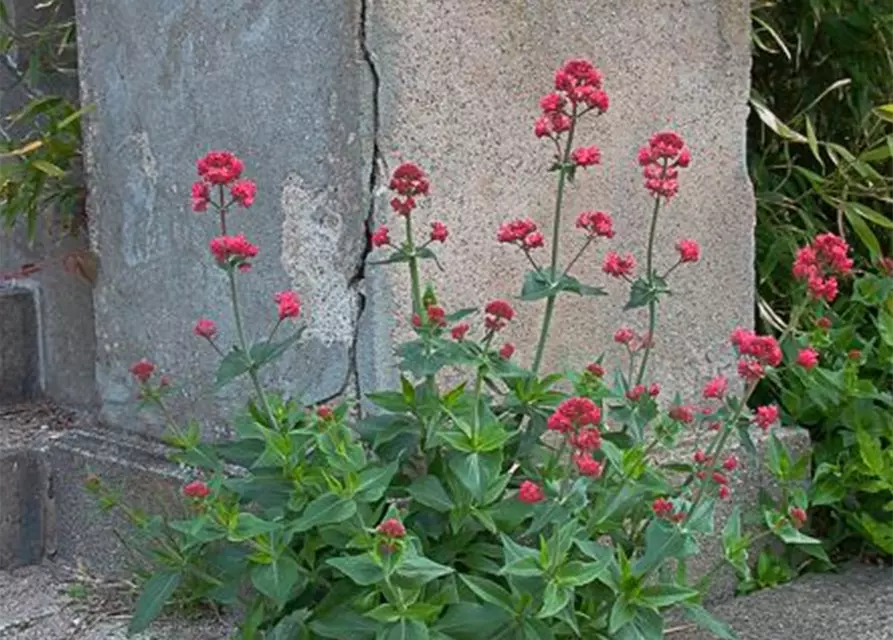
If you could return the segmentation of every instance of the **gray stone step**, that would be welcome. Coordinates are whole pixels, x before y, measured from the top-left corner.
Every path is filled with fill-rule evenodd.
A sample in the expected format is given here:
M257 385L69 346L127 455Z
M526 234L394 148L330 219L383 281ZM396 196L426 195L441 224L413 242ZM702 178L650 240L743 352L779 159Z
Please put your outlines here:
M713 608L713 614L730 624L742 640L893 640L893 568L850 563L838 573L812 574L785 585L728 601ZM707 633L679 627L677 632L667 634L668 640L705 640L714 637Z

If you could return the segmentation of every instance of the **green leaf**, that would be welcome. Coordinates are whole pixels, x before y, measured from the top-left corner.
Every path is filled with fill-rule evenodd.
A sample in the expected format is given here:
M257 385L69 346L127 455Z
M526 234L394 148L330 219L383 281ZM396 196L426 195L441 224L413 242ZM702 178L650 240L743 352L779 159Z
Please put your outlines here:
M510 613L514 614L515 610L513 599L509 592L499 585L492 581L482 577L463 574L459 574L460 579L473 593L483 600L497 606Z
M875 210L867 206L857 202L848 202L844 205L849 209L851 209L857 214L869 221L882 227L889 229L893 229L893 220L887 217Z
M373 620L346 608L338 608L328 612L322 617L311 622L309 626L313 632L320 636L334 640L371 640L379 629L379 624Z
M852 203L846 203L844 206L844 212L848 222L863 243L875 257L881 255L880 243L874 233L862 218L860 213L851 207Z
M457 640L479 640L483 638L491 638L503 637L499 632L512 620L507 613L501 609L489 604L482 605L474 603L460 602L449 607L444 615L433 625L432 629Z
M432 475L427 475L416 479L407 489L408 492L413 499L421 504L426 506L439 512L447 512L454 508L454 504L450 497L437 477Z
M824 166L824 162L819 151L818 144L812 120L808 114L805 115L806 134L808 145L813 155L823 168Z
M239 513L235 523L228 533L227 537L230 541L235 542L245 541L266 533L280 529L281 525L275 522L265 521L250 513Z
M553 284L545 273L540 271L528 271L525 275L520 298L525 301L533 301L549 297L553 292Z
M337 558L330 558L325 562L334 567L343 573L359 586L370 586L384 579L384 571L372 558L369 554L360 554L362 555L335 557Z
M880 442L875 440L866 430L861 428L856 430L856 439L861 460L872 474L876 475L880 475L884 473L883 447Z
M395 572L400 576L416 583L425 584L437 578L453 573L454 570L450 567L437 563L423 556L417 555L413 553L407 553L401 560Z
M457 454L451 457L449 463L450 469L463 486L469 490L476 499L481 500L492 479L494 467L498 468L499 456L493 454L472 453L468 454Z
M376 502L380 500L389 486L398 469L398 462L394 461L386 466L373 466L362 471L359 475L359 485L355 495L356 499L365 502Z
M654 518L648 526L645 533L645 554L636 562L635 570L638 575L644 575L656 568L668 559L678 557L685 547L685 539L675 527L666 521Z
M380 391L382 392L366 393L364 397L374 404L390 412L397 413L405 413L412 410L412 405L409 404L404 394L399 392L391 391Z
M166 570L155 573L146 583L134 606L134 613L128 628L128 634L143 632L160 613L167 602L179 586L182 579L182 572L173 570Z
M568 275L564 275L559 280L556 287L559 291L565 291L577 294L581 296L603 296L608 294L604 289L605 288L581 284L576 278Z
M684 615L693 622L702 628L708 631L721 640L737 640L737 635L729 625L717 619L713 616L704 608L696 604L684 603L682 606Z
M888 122L893 122L893 104L886 104L874 108L873 112L877 117L882 119Z
M790 457L785 447L773 432L770 438L769 445L768 467L773 476L782 481L787 480L791 469L791 462Z
M636 613L635 608L627 599L625 595L621 595L614 601L609 618L609 633L614 634L620 629L632 621Z
M713 534L714 528L716 500L709 498L702 501L695 509L691 516L685 523L685 528L690 531L708 534Z
M299 570L297 562L289 556L284 555L274 559L270 564L256 565L251 572L251 579L252 583L258 591L273 600L280 606L284 605L290 597L293 588L297 584L299 576Z
M42 172L52 177L61 178L65 176L65 171L56 165L44 160L34 160L31 165Z
M543 604L536 617L542 619L552 617L567 606L573 595L573 589L560 586L555 581L550 581L546 586L543 598Z
M609 556L596 562L586 563L574 560L568 562L559 568L556 574L556 582L564 586L582 586L599 579L606 575L613 557Z
M694 600L699 597L699 590L693 589L675 584L667 583L648 586L641 590L637 600L645 605L657 608L665 607L682 602Z
M333 494L325 494L309 504L302 515L292 523L291 530L296 533L307 531L314 527L342 522L350 518L356 513L357 507L353 500L341 498Z
M623 310L629 310L646 306L652 302L656 302L661 295L669 293L666 281L655 274L653 277L653 285L648 282L645 278L640 277L633 282L630 292L630 297Z
M785 139L800 143L808 142L806 138L783 123L765 104L751 96L750 103L754 110L765 125L781 137Z
M260 367L271 362L276 360L284 354L286 350L299 340L303 332L303 327L290 336L278 342L272 342L264 341L254 344L250 349L250 353L251 359L256 367Z
M215 384L218 390L233 380L248 372L250 364L242 351L235 349L227 354L221 361L218 367Z
M310 611L305 608L293 612L283 618L277 623L275 627L264 636L264 640L293 640L296 638L301 638L305 628L304 624L310 615Z

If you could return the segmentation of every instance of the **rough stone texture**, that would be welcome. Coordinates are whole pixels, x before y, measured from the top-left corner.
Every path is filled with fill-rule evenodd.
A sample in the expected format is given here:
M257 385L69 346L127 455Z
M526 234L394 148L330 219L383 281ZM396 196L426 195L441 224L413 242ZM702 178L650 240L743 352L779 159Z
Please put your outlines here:
M0 569L8 569L40 562L43 558L45 537L47 533L48 519L47 510L52 507L48 497L50 487L45 460L39 453L25 449L0 450Z
M40 350L38 334L38 319L33 291L19 287L6 287L0 282L0 403L13 403L31 399L39 394L41 387Z
M753 316L753 198L744 163L744 129L748 108L750 58L748 3L744 0L603 1L506 0L495 2L379 0L368 6L368 45L380 77L380 149L392 169L400 158L417 161L431 173L432 196L416 213L424 234L432 218L448 223L452 235L439 256L449 272L442 276L428 263L424 276L438 279L447 309L482 304L491 298L517 295L526 263L522 254L495 243L496 228L506 218L529 215L542 224L551 220L556 175L548 173L553 149L532 135L539 97L551 89L553 71L568 57L589 57L603 72L612 107L604 117L584 120L578 143L600 145L603 165L585 172L577 186L569 189L563 231L565 257L581 243L572 223L580 210L603 209L615 215L617 234L610 247L635 251L641 263L652 201L644 191L635 151L656 130L671 127L684 134L695 158L690 169L682 172L680 194L660 221L656 265L664 269L674 263L676 238L695 237L703 246L702 263L677 270L670 282L676 295L662 304L656 358L658 377L668 390L688 390L730 362L726 339L731 327L750 324ZM581 366L610 345L610 335L623 323L645 331L644 317L622 314L626 289L611 281L609 298L560 299L544 370ZM361 351L368 350L361 373L361 388L373 388L385 381L394 327L385 306L408 317L403 269L372 266L366 270L377 314L361 337ZM524 303L505 338L533 350L544 303ZM600 268L604 242L576 271L583 283L605 283ZM392 217L383 197L377 200L376 217L382 221ZM398 292L390 306L383 300L394 288ZM529 362L532 352L517 354Z
M777 640L784 638L818 640L893 640L893 571L888 567L874 567L853 564L846 567L838 574L813 574L781 587L761 591L753 595L736 599L714 608L713 613L730 624L737 632L739 640ZM689 631L666 636L673 639L706 640L715 636L697 631Z
M775 496L777 485L767 468L769 437L753 433L758 458L752 459L736 439L725 450L738 456L741 466L729 479L733 497L729 502L718 502L715 516L715 530L720 533L735 505L739 506L744 523L751 517L759 514L759 494L762 489ZM722 567L712 574L705 598L706 603L724 602L734 596L738 580L733 569L724 559L721 536L717 534L699 541L701 553L689 559L687 567L689 583L693 584L712 571L717 564ZM809 434L805 429L784 428L776 430L776 435L794 459L809 453L811 446ZM750 548L749 559L754 562L762 546ZM695 447L682 444L678 449L688 455Z
M225 342L233 341L234 329L228 307L225 279L210 260L206 245L217 229L214 217L189 212L189 191L195 159L211 148L229 148L245 159L247 175L258 180L258 197L252 210L232 215L230 231L244 231L261 249L253 272L241 279L249 334L265 332L274 314L273 292L290 287L300 291L305 300L308 329L299 347L268 373L270 385L315 402L338 394L353 385L352 348L361 299L353 282L361 275L365 250L372 139L372 80L360 44L360 0L339 3L232 1L226 3L128 0L104 3L77 1L81 83L84 100L96 106L86 129L91 241L103 264L95 292L98 382L105 420L128 429L143 428L133 417L132 388L126 366L139 357L151 357L184 388L199 415L213 419L227 403L207 396L217 358L190 330L199 316L216 319Z
M96 399L94 376L95 347L92 292L88 283L66 271L63 265L67 255L86 248L85 239L64 236L57 227L55 218L48 213L41 219L34 243L29 243L20 224L13 232L0 229L0 274L16 273L24 263L38 263L41 270L27 279L14 280L7 284L26 287L34 292L37 300L38 322L44 391L50 398L67 405L82 407L94 404ZM38 92L57 94L77 101L77 81L55 75L51 85L31 89L21 80L19 68L31 53L28 46L17 48L0 62L0 114L7 115L20 109ZM34 0L4 0L10 21L19 31L28 32L46 16L46 10L37 10ZM64 3L58 18L63 19L71 8ZM9 128L3 123L5 132L16 135L22 132L16 128Z
M47 555L62 562L73 564L82 561L93 570L108 575L127 573L139 563L140 557L132 547L133 541L131 525L118 511L105 512L100 509L95 498L85 490L84 483L88 475L94 474L129 507L150 514L176 519L186 512L180 489L184 481L177 468L166 460L166 449L156 444L112 434L72 429L49 441L45 448L52 475L54 504L55 532L48 544Z

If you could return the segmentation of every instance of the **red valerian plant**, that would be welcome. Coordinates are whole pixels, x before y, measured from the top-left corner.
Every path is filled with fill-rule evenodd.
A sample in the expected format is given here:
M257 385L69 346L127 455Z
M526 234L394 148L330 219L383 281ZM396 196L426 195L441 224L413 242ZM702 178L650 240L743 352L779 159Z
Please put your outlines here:
M260 371L298 339L300 330L277 342L276 331L300 317L302 302L295 291L278 292L269 313L277 317L269 334L251 344L244 329L237 282L261 249L227 229L232 206L250 207L257 190L242 177L243 163L229 152L214 152L199 161L192 208L218 211L219 235L210 241L211 256L230 285L235 346L223 348L224 331L208 318L199 320L192 331L221 355L217 384L247 377L254 392L246 412L235 419L233 442L202 442L196 424L181 428L164 406L171 386L155 382L155 366L143 360L132 368L143 399L158 406L170 422L170 441L196 478L185 486L188 518L146 526L156 570L137 603L133 630L144 628L169 598L243 605L242 638L429 639L662 638L665 614L675 610L726 639L733 633L700 606L704 584L685 572L688 559L699 553L698 538L713 533L716 503L733 497L729 481L740 460L726 451L730 436L740 437L754 453L750 432L770 429L779 419L778 407L767 405L750 414L746 402L759 380L786 365L776 338L738 328L729 340L739 353L744 397L735 397L725 376L717 376L692 393L692 405L679 399L659 407L660 384L648 378L648 361L655 342L658 305L665 301L672 272L701 258L701 247L691 238L677 241L678 261L662 269L655 264L654 247L659 215L680 191L680 171L689 167L693 156L677 132L657 132L638 153L651 214L641 274L634 256L608 251L602 259L585 255L616 237L610 213L587 209L575 217L580 240L568 259L561 250L566 184L603 159L596 145L578 146L588 117L606 113L609 103L600 72L587 60L570 60L555 73L554 90L542 98L533 132L555 149L549 168L556 176L556 197L552 217L539 222L526 218L504 222L495 239L524 253L530 265L517 298L485 300L482 308L446 309L438 302L434 286L421 287L420 261L437 260L432 243L448 246L449 230L439 221L419 221L432 185L423 168L409 161L397 167L389 183L391 209L402 221L400 238L385 225L371 232L371 245L387 254L372 264L406 264L410 277L412 338L396 349L402 374L399 388L365 396L378 409L355 422L345 405L307 409L266 389ZM627 309L648 308L646 329L619 328L613 338L627 350L624 369L609 377L600 359L568 377L540 374L558 296L602 296L604 291L571 275L583 259L602 263L605 273L630 283ZM800 532L807 504L794 496L767 520L768 532L820 555L822 545ZM529 352L497 338L516 317L515 304L545 300L538 341ZM729 560L745 574L749 540L735 511L722 535ZM813 263L822 278L846 264L838 246L824 239ZM658 455L684 435L700 442L694 455L665 467ZM444 389L438 375L446 366L467 371L466 381ZM548 261L539 262L540 249L548 249Z

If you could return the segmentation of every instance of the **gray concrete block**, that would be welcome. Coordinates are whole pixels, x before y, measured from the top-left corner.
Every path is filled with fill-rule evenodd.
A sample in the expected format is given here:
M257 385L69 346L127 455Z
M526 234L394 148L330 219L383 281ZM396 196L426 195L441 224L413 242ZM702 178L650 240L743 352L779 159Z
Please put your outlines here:
M25 288L4 286L0 282L0 403L14 403L31 399L39 395L41 390L40 351L38 320L35 297L32 291Z
M184 480L180 470L166 459L167 450L159 445L119 434L70 430L47 443L46 450L52 476L56 524L51 557L56 560L72 564L82 560L90 569L106 574L128 574L139 562L139 555L134 552L131 524L117 511L102 511L93 496L86 491L84 482L90 474L98 476L106 487L118 496L123 504L146 514L176 519L185 513L185 505L180 490Z
M199 316L216 320L224 343L233 343L234 326L228 305L226 279L208 256L208 240L219 232L212 216L191 213L189 189L195 177L195 160L211 148L231 149L246 162L246 176L256 179L259 193L253 208L232 214L231 232L243 232L261 248L252 273L240 277L248 333L255 336L267 330L275 312L273 292L293 287L304 297L307 329L300 345L264 374L269 385L314 402L339 394L353 381L352 347L361 300L355 286L361 272L365 251L373 125L371 77L359 43L361 0L345 2L249 2L183 3L178 0L97 2L77 1L82 100L95 106L85 129L92 245L103 262L95 293L98 381L105 420L121 428L159 433L135 414L129 364L145 356L155 361L187 393L182 407L219 425L233 403L244 401L245 388L236 385L216 397L211 386L217 356L190 332Z
M712 613L730 624L737 633L739 640L779 640L783 638L819 640L893 640L893 570L889 567L882 567L852 564L842 568L841 573L814 574L803 577L789 584L733 600L713 608ZM684 628L669 637L690 640L707 640L715 636L694 629Z
M51 525L49 475L44 457L39 452L25 449L0 450L0 569L8 569L38 563L42 560L48 530Z

